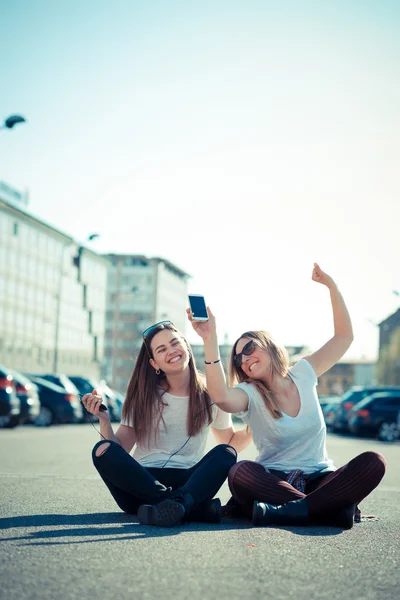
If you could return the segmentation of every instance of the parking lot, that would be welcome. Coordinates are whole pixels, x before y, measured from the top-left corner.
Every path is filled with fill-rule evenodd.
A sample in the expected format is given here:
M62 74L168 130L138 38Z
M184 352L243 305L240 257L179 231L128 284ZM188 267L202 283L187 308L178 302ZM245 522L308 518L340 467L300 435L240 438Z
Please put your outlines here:
M360 506L365 519L348 532L326 527L254 528L250 522L226 520L219 525L193 523L180 527L162 530L139 525L133 517L121 513L91 465L90 450L99 437L92 426L88 424L39 428L26 426L0 432L2 502L0 524L2 536L1 577L1 597L17 599L80 599L93 597L174 599L291 598L391 599L396 597L399 584L400 502L400 444L329 434L328 450L338 466L360 452L370 449L382 452L387 459L388 469L382 483ZM255 450L252 444L239 458L255 458ZM224 501L230 496L225 484L218 496Z

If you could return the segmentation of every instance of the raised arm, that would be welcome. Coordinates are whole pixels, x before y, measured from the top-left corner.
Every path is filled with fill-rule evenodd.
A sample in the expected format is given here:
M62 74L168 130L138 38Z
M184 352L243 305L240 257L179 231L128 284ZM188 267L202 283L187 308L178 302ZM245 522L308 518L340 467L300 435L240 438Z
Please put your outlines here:
M334 329L334 334L332 338L318 350L305 358L309 361L318 377L335 365L349 348L354 338L350 316L342 296L336 284L332 278L319 268L319 264L315 263L312 275L312 280L324 285L329 289L333 313Z
M216 330L216 323L215 318L208 306L207 308L209 319L208 321L199 321L193 320L191 311L187 308L188 317L191 322L194 329L203 340L205 349L205 372L208 392L212 401L223 410L230 413L234 413L246 411L248 407L248 397L243 389L227 387L224 371L220 360L218 340Z

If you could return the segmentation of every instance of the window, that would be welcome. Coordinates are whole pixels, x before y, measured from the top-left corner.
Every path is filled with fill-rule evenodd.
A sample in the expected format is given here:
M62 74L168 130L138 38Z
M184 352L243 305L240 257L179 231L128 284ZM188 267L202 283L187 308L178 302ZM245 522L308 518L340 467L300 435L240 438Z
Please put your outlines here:
M391 408L395 407L399 407L400 409L400 396L398 397L385 398L383 402L384 405Z
M98 340L97 336L94 336L93 340L94 344L93 351L93 360L96 361L98 360L98 345L97 340Z

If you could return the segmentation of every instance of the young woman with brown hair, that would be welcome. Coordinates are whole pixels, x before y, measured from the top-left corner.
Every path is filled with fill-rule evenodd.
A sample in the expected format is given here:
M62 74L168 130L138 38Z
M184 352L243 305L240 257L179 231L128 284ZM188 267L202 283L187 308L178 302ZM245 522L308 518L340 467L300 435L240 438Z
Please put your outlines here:
M212 400L225 411L235 413L249 425L259 454L255 461L242 461L233 466L229 473L228 480L233 499L226 508L226 514L235 513L235 507L242 514L252 517L254 525L322 523L347 528L352 527L357 505L378 485L385 472L385 458L377 452L365 452L337 470L326 452L326 428L316 390L317 378L332 367L348 349L353 339L351 320L342 296L335 282L315 262L312 276L313 280L326 286L330 293L334 325L334 335L323 347L290 367L286 351L272 340L268 333L261 331L247 331L234 343L230 363L230 387L226 387L224 374L219 364L213 363L218 353L215 319L210 310L208 322L193 321L190 311L188 315L196 332L202 337L205 347L207 388Z
M251 442L251 434L242 431L234 432L230 415L222 411L211 401L203 379L197 370L189 344L170 321L164 321L152 326L143 333L143 342L129 384L120 426L114 435L108 413L100 409L101 399L96 390L82 398L87 410L99 418L102 440L95 445L92 455L95 466L120 508L127 513L137 514L141 523L160 526L170 526L185 521L200 521L219 522L221 518L221 501L212 499L224 482L231 467L236 463L237 453ZM219 445L203 456L210 428ZM129 452L136 445L132 457Z

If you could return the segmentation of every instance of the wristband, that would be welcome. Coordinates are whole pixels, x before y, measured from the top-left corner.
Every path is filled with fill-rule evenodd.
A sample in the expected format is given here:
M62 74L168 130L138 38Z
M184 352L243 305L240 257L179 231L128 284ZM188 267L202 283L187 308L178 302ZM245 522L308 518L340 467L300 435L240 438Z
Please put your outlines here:
M215 361L213 361L207 362L209 361L204 361L204 363L209 365L211 364L215 364L219 362L220 362L221 359L220 358Z

